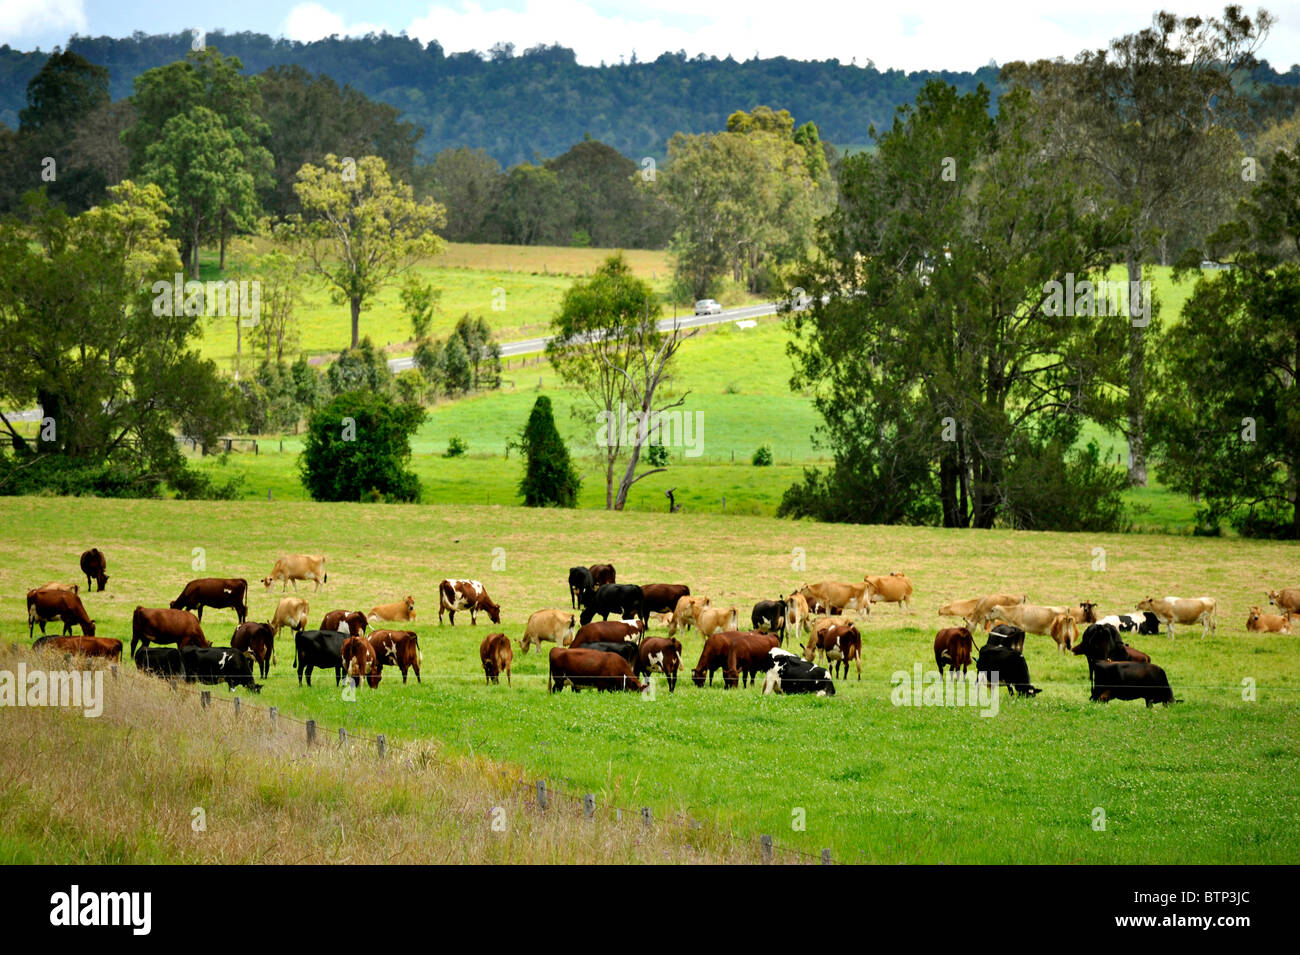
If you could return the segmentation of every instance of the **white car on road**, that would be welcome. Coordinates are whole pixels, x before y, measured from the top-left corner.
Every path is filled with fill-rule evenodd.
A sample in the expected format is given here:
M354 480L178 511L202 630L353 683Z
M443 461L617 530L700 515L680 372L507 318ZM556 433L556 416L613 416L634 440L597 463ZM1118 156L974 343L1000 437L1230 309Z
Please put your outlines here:
M694 303L695 315L701 315L720 314L722 311L722 306L714 299L699 300Z

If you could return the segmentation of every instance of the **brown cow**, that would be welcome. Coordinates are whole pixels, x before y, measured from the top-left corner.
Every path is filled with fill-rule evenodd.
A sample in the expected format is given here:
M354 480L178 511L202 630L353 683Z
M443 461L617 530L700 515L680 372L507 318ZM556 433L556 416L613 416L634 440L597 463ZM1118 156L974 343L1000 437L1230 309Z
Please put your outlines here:
M862 641L861 634L853 623L846 621L815 628L812 637L804 647L804 659L810 663L814 662L819 651L834 675L838 680L841 663L845 678L847 678L850 661L856 663L859 681L861 678L861 661ZM826 621L835 618L821 618Z
M98 590L103 591L109 579L105 572L106 568L106 560L102 552L95 548L83 552L80 558L80 568L87 578L87 585L88 593L92 588L92 578L98 585Z
M267 678L270 665L274 662L274 646L275 630L267 623L245 622L236 627L229 645L234 649L250 653L259 667L261 679Z
M326 557L319 555L291 555L277 559L270 576L261 579L269 594L275 581L282 581L282 593L287 589L288 583L292 582L295 588L298 580L314 580L316 592L328 581L328 574L325 568Z
M230 608L235 610L239 623L245 623L247 616L247 580L240 578L199 578L187 583L178 598L170 603L171 609L195 611L201 622L204 606L215 608Z
M101 657L120 662L122 650L122 643L119 639L88 636L48 636L40 638L33 643L33 649L69 653L87 657Z
M1295 614L1300 614L1300 588L1293 587L1269 591L1266 595L1271 605L1275 605L1284 612L1289 612Z
M545 609L534 612L528 619L523 637L520 642L521 652L526 655L534 643L541 652L541 642L547 641L566 646L571 645L574 635L575 615L570 611L558 609Z
M374 632L367 638L375 653L377 665L381 667L385 665L396 666L400 669L403 683L407 683L408 671L413 671L417 679L417 683L421 681L421 672L422 654L419 647L417 634L412 631L380 630Z
M175 643L180 650L192 644L204 648L212 646L205 637L197 617L188 611L166 608L149 610L138 605L133 612L132 627L131 657L135 656L137 644L142 643L146 645L152 642L167 644Z
M965 627L944 628L937 632L934 643L934 653L936 662L941 678L946 665L955 674L959 666L963 677L972 661L973 638L970 630Z
M416 616L414 609L415 602L413 596L408 595L401 600L373 607L369 613L368 617L370 621L393 621L406 622L413 621Z
M512 685L511 676L513 657L513 649L510 641L504 633L493 633L486 636L480 644L480 657L485 676L485 680L488 684L499 683L500 672L506 672L508 687ZM524 643L525 648L530 644Z
M593 650L555 647L549 653L548 692L560 692L567 683L576 693L583 687L590 687L600 691L644 691L647 687L639 681L627 661L617 654Z
M344 641L341 652L342 663L349 681L355 681L354 685L360 687L361 678L365 677L371 689L377 689L382 675L382 671L371 643L363 637L351 636Z
M904 610L911 613L910 602L913 592L913 586L909 578L901 572L894 572L887 576L864 575L868 596L871 602L899 603Z
M690 587L683 584L649 584L642 586L642 602L638 614L640 618L648 623L649 615L654 612L674 612L681 598L690 596Z
M78 595L64 591L34 590L27 593L27 603L29 623L29 640L33 635L34 627L39 624L42 634L45 635L45 626L50 620L58 619L63 622L63 635L70 634L74 624L81 626L83 636L95 636L95 621L89 618Z
M342 625L346 625L351 636L363 636L370 625L365 612L359 611L334 610L325 615L318 629L342 631Z
M598 589L602 585L616 583L616 572L613 564L592 564L589 568L593 581L593 586Z
M664 674L670 693L674 692L681 661L682 644L675 638L654 637L643 640L638 649L637 664L634 671L637 676L648 675L652 672L659 672Z
M1289 611L1283 614L1274 614L1264 613L1259 606L1252 606L1249 611L1246 627L1248 632L1273 632L1292 633L1291 615Z
M305 598L293 597L284 597L279 600L270 625L277 634L283 627L288 626L291 630L300 632L304 630L309 609L309 603Z
M444 612L449 612L451 625L454 625L454 615L457 610L469 610L471 617L471 624L476 626L476 614L480 611L485 611L493 624L500 624L500 607L492 601L480 581L463 579L443 579L439 586L440 603L439 612L439 625L441 625Z
M724 668L724 683L726 679L725 667L728 661L731 639L737 635L737 631L720 631L709 636L706 640L696 667L692 671L692 679L697 687L704 687L706 672L711 687L714 671L720 668Z
M1096 602L1082 601L1077 608L1071 607L1067 608L1063 608L1075 622L1076 624L1090 624L1097 623L1098 619L1095 613Z
M586 644L611 641L639 641L645 629L644 625L640 620L630 621L618 620L614 621L593 621L580 627L568 645L572 649Z
M766 672L771 662L769 651L779 646L780 640L778 636L755 631L737 632L730 640L726 667L724 671L724 687L729 688L735 687L739 681L742 687L748 686L751 681L757 686L757 672Z
M52 581L33 589L47 591L63 591L75 594L79 594L79 583L74 583L68 584Z

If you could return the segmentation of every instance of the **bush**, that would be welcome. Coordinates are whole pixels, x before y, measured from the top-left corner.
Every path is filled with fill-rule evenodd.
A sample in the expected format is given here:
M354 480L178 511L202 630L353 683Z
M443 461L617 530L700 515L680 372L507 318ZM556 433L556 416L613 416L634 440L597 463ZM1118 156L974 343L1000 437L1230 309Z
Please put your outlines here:
M525 474L518 487L527 507L545 506L575 507L581 480L571 463L568 452L555 426L549 396L540 396L536 400L518 444L525 458Z
M347 392L366 389L383 394L389 394L393 378L382 351L376 348L369 337L364 337L356 349L350 348L341 353L329 367L325 375L332 395L340 395Z
M752 459L753 466L760 467L765 467L773 465L773 454L769 445L762 445L754 453Z
M459 457L465 454L468 449L468 445L464 440L457 436L452 436L449 441L444 457L449 458Z
M1002 517L1005 523L1019 529L1069 531L1118 532L1124 529L1124 509L1121 495L1128 485L1127 473L1104 462L1096 441L1090 442L1085 449L1075 449L1065 453L1062 443L1053 440L1039 447L1025 440L1017 448L1014 463L1009 467L1004 484L1007 501Z
M410 440L425 418L424 409L412 404L394 402L385 395L366 389L342 393L311 416L305 446L299 464L301 480L313 499L319 501L358 501L370 499L413 501L419 498L420 485L416 475L406 467L411 457Z
M648 464L652 467L666 467L669 463L669 454L667 449L664 445L658 444L647 445L647 458Z

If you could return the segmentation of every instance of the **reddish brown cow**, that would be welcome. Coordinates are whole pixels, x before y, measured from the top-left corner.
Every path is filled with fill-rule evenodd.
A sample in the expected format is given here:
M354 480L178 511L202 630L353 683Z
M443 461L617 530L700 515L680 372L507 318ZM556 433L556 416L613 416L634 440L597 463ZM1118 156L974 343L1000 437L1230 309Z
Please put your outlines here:
M472 626L476 624L476 614L481 611L487 613L492 623L500 624L500 607L492 601L479 581L462 579L443 579L439 586L440 601L439 614L439 624L441 625L444 612L449 612L450 622L454 627L454 615L457 610L470 610Z
M650 614L657 612L661 613L674 612L680 598L691 595L689 586L682 584L649 584L642 586L642 600L638 615L642 621L647 622Z
M274 643L275 631L269 623L246 622L240 624L233 633L230 644L233 649L251 653L259 668L261 678L266 679L270 666L274 661Z
M73 636L49 636L38 639L33 645L33 649L77 654L88 657L101 657L120 662L123 644L118 639L75 635Z
M851 661L856 663L859 681L861 677L861 634L853 623L846 622L822 627L816 627L804 649L804 659L809 662L815 662L817 653L821 652L834 677L838 679L841 664L846 679Z
M135 656L137 644L142 643L146 645L152 642L166 644L175 643L179 649L192 645L205 648L211 645L204 635L197 617L187 611L166 608L160 609L149 609L137 606L133 612L132 628L131 657Z
M549 653L548 692L560 692L567 683L576 693L583 687L589 687L601 691L642 691L647 688L636 677L629 663L617 654L593 650L555 647Z
M95 636L95 621L89 618L78 595L64 591L33 590L27 592L27 603L29 622L29 640L33 635L34 627L39 624L42 634L45 634L45 626L50 620L58 619L63 622L63 635L71 634L73 624L80 625L84 636Z
M96 548L92 548L83 553L80 558L80 568L87 578L87 588L89 592L92 588L92 578L98 585L98 590L103 591L109 579L105 572L106 568L106 561L103 553Z
M965 626L941 629L936 635L934 643L934 655L941 677L946 665L955 674L959 666L964 677L972 659L972 650L973 642L971 632Z
M511 686L511 672L513 657L513 649L510 641L504 633L493 633L484 638L480 646L480 658L485 674L485 679L488 684L499 683L500 672L506 672L508 685Z
M171 609L189 610L197 613L197 617L201 622L204 606L215 608L229 608L234 609L241 624L247 620L247 580L240 578L201 578L190 581L184 588L179 597L170 604Z
M417 679L417 683L421 681L421 670L422 655L419 648L417 634L413 631L379 630L374 632L367 638L375 652L376 660L379 666L390 665L400 668L403 683L407 683L408 671L413 671Z
M333 610L325 615L318 629L323 630L340 630L340 624L346 623L351 636L363 636L370 624L364 612L360 611Z
M740 680L742 687L748 686L751 681L757 686L757 673L766 671L771 661L769 651L779 645L780 641L778 635L770 635L757 631L737 632L730 642L727 663L724 672L724 687L735 687Z
M639 677L655 672L663 673L670 692L674 692L681 661L682 644L677 639L657 637L643 640L639 645L637 662L634 672Z
M341 652L343 667L349 680L355 681L354 685L359 687L363 676L372 690L378 687L382 674L374 649L368 640L359 636L350 636L344 641Z
M588 643L630 640L634 642L640 638L645 628L642 622L629 623L617 621L593 621L580 627L569 644L569 648L576 648Z
M614 566L610 564L593 564L589 568L593 581L594 588L598 588L603 585L616 583L616 574Z
M1124 643L1124 648L1128 662L1146 663L1150 664L1151 660L1149 655Z
M731 639L739 634L735 631L721 631L712 634L707 638L696 667L692 672L692 679L697 687L703 687L705 683L705 674L711 687L714 671L720 668L724 668L724 685L727 678L726 668L728 661Z

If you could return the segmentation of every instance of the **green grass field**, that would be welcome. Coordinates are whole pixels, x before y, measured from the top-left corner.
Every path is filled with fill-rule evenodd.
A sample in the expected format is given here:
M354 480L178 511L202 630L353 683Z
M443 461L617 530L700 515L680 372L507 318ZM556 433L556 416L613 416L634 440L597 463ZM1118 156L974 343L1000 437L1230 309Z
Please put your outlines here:
M276 667L257 702L321 724L389 734L396 744L435 737L450 751L503 761L568 791L595 791L602 804L655 807L656 817L681 809L745 836L771 832L779 844L814 852L828 845L839 860L894 862L1294 862L1300 849L1300 668L1293 636L1249 636L1243 628L1247 609L1270 587L1298 584L1300 545L1165 535L1082 535L820 525L741 516L532 511L496 506L401 506L244 502L226 504L21 498L0 500L0 640L26 642L24 590L50 579L75 579L77 554L93 544L107 553L110 589L83 596L103 635L127 638L132 607L165 605L196 575L262 577L282 552L324 553L331 578L325 591L308 593L313 627L330 608L364 609L409 593L415 596L425 680L403 685L390 669L379 688L347 703L325 675L300 688L290 670L291 642L281 637ZM879 607L864 624L864 679L839 681L835 698L762 697L757 691L658 685L653 701L625 694L545 694L544 656L517 657L513 686L485 687L476 650L490 624L438 626L435 592L442 576L478 577L504 609L501 629L517 641L532 610L565 605L568 565L612 560L623 582L680 581L747 616L752 603L816 579L906 570L916 584L915 613ZM1181 704L1148 710L1140 703L1090 704L1083 659L1061 655L1046 637L1030 637L1025 651L1039 698L1002 702L994 718L970 708L892 706L890 675L921 665L929 671L939 603L1003 588L1048 604L1093 599L1107 612L1127 610L1147 594L1215 595L1220 605L1218 634L1202 640L1196 628L1131 641L1166 669ZM208 611L204 628L215 643L225 643L235 622L231 611ZM249 603L252 619L267 619L276 600L257 585ZM686 638L686 664L693 667L701 641L695 633ZM1243 701L1243 681L1253 681L1258 701ZM1099 807L1105 814L1105 831L1092 828ZM1097 548L1104 550L1105 571L1094 570Z

